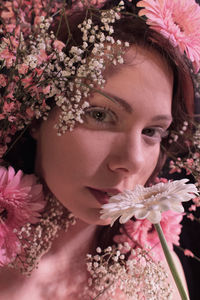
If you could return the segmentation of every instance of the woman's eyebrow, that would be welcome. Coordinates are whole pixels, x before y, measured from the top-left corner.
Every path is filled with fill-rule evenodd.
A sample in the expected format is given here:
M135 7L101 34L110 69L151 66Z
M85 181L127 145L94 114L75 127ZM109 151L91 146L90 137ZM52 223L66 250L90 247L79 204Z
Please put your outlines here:
M162 115L157 115L151 119L153 120L151 121L160 121L165 120L163 121L168 121L172 122L173 120L172 116L170 115L164 114Z
M133 109L130 104L123 99L108 92L104 92L105 96L109 96L108 97L113 99L113 100L118 103L116 104L120 104L120 105L126 112L131 113L133 112ZM160 114L162 115L157 115L151 119L153 120L151 121L167 121L172 122L173 120L171 115L166 114Z
M130 104L123 99L119 97L108 92L103 91L102 95L104 95L104 97L109 98L112 102L114 99L114 102L120 105L126 112L131 113L133 112L133 109Z
M117 96L112 94L113 93L103 91L102 93L99 91L97 91L101 94L106 98L110 99L112 102L114 99L114 102L120 105L126 112L131 113L133 112L133 109L130 104L123 99ZM172 122L173 120L171 115L164 114L162 115L158 115L152 118L152 121L160 121L165 120L163 121L168 121Z

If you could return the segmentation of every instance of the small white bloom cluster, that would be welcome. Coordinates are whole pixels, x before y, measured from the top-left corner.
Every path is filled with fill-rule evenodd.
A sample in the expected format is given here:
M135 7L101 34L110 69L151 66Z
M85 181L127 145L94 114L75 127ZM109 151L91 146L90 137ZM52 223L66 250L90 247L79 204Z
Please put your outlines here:
M193 73L193 78L195 90L195 98L196 96L199 100L200 96L200 72L199 72L196 74L194 74L194 72L191 68L191 72Z
M187 156L183 158L179 157L175 160L171 160L169 165L170 169L170 173L172 173L177 172L181 174L182 170L186 170L187 175L192 174L196 182L196 186L200 189L200 152L199 154L200 146L200 126L198 123L195 127L195 131L192 137L192 141L191 139L186 140L189 148L188 151L189 152ZM184 127L182 130L184 131Z
M102 89L105 85L104 72L106 68L110 64L123 64L123 56L126 47L129 47L129 42L123 43L113 38L113 23L120 19L123 6L123 2L112 9L106 10L97 9L92 6L88 8L87 14L85 20L78 27L82 36L82 44L79 46L70 46L68 53L65 51L68 43L77 37L71 37L70 28L67 28L66 36L67 40L66 44L59 40L49 28L54 21L50 13L45 16L37 16L33 24L29 17L28 13L24 15L20 10L13 11L13 17L15 21L20 20L21 25L18 26L11 32L0 25L3 33L0 43L0 61L1 69L5 70L0 77L0 86L5 87L1 89L0 122L0 128L7 128L1 132L0 139L0 145L2 149L6 150L5 145L10 141L10 137L30 123L35 118L42 118L46 120L53 105L57 105L61 111L59 117L55 126L59 136L68 130L72 130L77 122L82 124L85 110L89 106L88 99L91 93L98 88ZM24 26L23 19L24 17L26 21Z
M195 145L197 149L200 150L200 124L198 124L196 128L196 130L194 134L194 147Z
M183 125L179 131L177 132L171 132L169 138L169 143L172 144L173 142L177 142L179 138L179 136L183 136L186 132L188 128L189 125L187 121L185 121L184 120Z
M118 63L123 65L123 56L124 52L123 48L128 47L130 43L124 43L123 46L121 41L116 41L117 46L113 47L115 41L112 35L114 31L112 25L110 25L120 18L120 11L124 6L120 6L113 9L101 12L100 19L103 26L95 25L93 23L92 17L89 17L80 24L78 26L82 33L82 38L83 42L81 46L77 47L73 46L69 52L70 53L70 57L63 54L64 71L62 71L62 76L70 77L70 82L68 82L69 90L67 90L67 86L64 87L67 97L60 96L58 93L56 96L56 104L60 107L62 111L59 117L59 121L56 127L60 135L74 128L76 122L82 123L83 121L81 117L84 113L85 108L89 106L88 102L82 99L87 99L94 88L98 87L103 88L105 84L105 80L103 74L109 61L115 65ZM88 56L88 48L92 49L91 54Z
M70 213L67 210L54 196L48 195L46 196L47 205L44 211L41 215L40 222L36 224L32 224L28 223L22 227L20 231L16 233L19 239L21 246L21 252L9 266L18 270L23 274L29 276L34 269L37 268L40 259L50 248L54 239L58 236L59 231L62 230L66 231L70 225L74 225L76 222L74 216Z
M103 250L99 246L96 250L96 254L94 256L87 254L87 268L90 275L88 282L88 286L85 291L85 295L92 297L92 299L107 299L105 300L113 299L114 296L125 295L127 299L135 299L133 300L142 299L156 300L158 299L163 300L172 299L172 289L167 279L168 275L160 263L155 263L145 250L139 248L135 250L130 248L129 244L125 243L124 245L120 244L116 246L109 247ZM129 257L125 256L122 250L125 246L129 251Z

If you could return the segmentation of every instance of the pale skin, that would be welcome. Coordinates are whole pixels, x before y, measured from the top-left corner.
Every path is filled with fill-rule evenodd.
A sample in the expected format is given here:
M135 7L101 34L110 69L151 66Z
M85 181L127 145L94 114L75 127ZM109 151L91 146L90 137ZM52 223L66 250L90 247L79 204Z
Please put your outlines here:
M108 79L103 92L113 97L119 97L117 104L96 92L90 99L90 107L87 111L84 124L77 126L73 132L69 132L58 138L56 131L53 127L58 117L58 111L52 112L48 120L42 123L40 127L34 132L33 136L37 141L36 172L44 178L50 189L63 204L79 218L76 225L66 233L62 233L54 243L52 249L42 258L38 269L34 271L31 277L27 279L10 271L2 273L0 279L1 300L25 300L60 299L77 300L81 289L86 278L86 271L84 262L86 253L90 252L90 246L94 239L96 225L104 225L109 224L109 220L100 220L101 205L90 192L89 188L104 190L110 188L122 191L126 189L133 189L136 184L144 185L156 166L160 150L160 141L172 121L171 110L173 79L172 73L165 61L152 51L141 49L136 55L134 46L127 54L127 59L132 63L123 66L112 76ZM175 257L179 272L184 281L183 273L179 260ZM181 299L174 286L174 300ZM169 281L174 285L171 275ZM134 56L134 62L129 59ZM56 286L56 277L59 281ZM116 294L114 299L118 299Z

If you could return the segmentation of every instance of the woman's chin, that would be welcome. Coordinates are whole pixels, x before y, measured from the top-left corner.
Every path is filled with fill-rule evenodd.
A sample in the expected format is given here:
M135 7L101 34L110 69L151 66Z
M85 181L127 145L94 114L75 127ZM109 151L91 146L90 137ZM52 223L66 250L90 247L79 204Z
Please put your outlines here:
M100 212L101 208L87 208L85 207L81 209L77 209L73 207L68 208L76 218L88 224L93 225L98 225L105 226L110 225L111 221L111 219L109 218L105 219L101 219L101 215Z
M101 219L100 216L91 215L87 216L83 216L74 214L75 216L75 217L84 222L91 225L96 225L105 226L110 225L111 221L111 219L109 218L105 219Z

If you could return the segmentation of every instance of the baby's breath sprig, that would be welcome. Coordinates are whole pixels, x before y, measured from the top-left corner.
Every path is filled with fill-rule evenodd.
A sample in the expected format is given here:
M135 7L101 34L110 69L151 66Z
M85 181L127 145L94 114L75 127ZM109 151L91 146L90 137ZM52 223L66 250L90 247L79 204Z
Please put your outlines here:
M7 266L14 268L18 270L25 275L30 276L32 271L37 267L40 259L50 248L54 240L58 235L61 230L67 231L68 227L76 223L75 218L54 196L48 194L46 197L47 205L44 211L41 215L40 222L36 224L32 224L28 223L22 227L19 231L16 231L21 247L21 251L16 257L14 261Z
M169 164L170 169L169 173L171 174L176 172L181 173L183 169L184 170L185 170L187 175L191 175L193 176L196 183L197 188L200 188L200 124L196 124L195 127L195 131L193 135L191 141L191 138L186 140L185 144L187 145L188 153L183 158L179 157L176 158L171 156L172 160L170 162L170 166ZM183 134L187 129L184 123L183 129L182 129L180 134ZM177 134L177 138L178 140L178 136Z
M172 290L167 278L168 276L164 269L160 263L155 263L146 250L138 248L132 250L128 243L123 244L125 245L119 244L116 246L110 246L103 250L99 247L97 247L95 256L88 254L87 257L87 268L90 275L88 282L88 286L85 291L85 294L95 299L114 299L111 297L115 296L115 291L118 294L126 295L127 299L141 299L142 295L146 299L156 300L157 299L172 299ZM125 246L130 253L128 258L122 253Z
M65 1L54 4L58 1L48 2L45 8L40 0L35 2L31 0L25 6L25 1L16 0L14 4L7 0L1 6L2 10L1 14L2 22L0 29L2 33L0 44L0 59L2 72L0 76L0 93L2 100L0 106L0 134L1 156L5 153L13 135L31 123L34 118L42 118L46 120L52 106L57 105L61 111L59 117L58 122L55 127L59 135L73 129L77 122L82 123L85 110L89 105L87 100L90 95L92 88L98 87L103 88L105 84L104 72L107 65L111 64L115 65L124 63L123 59L124 49L130 45L113 38L113 23L121 18L122 3L112 9L106 10L98 9L98 14L99 22L93 22L95 8L89 7L84 21L78 27L82 34L82 45L78 46L72 45L67 55L65 51L66 44L60 41L50 28L57 10L61 13L60 19L64 18L67 29L67 43L71 38L71 34L67 14L65 10Z

